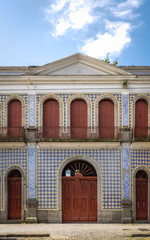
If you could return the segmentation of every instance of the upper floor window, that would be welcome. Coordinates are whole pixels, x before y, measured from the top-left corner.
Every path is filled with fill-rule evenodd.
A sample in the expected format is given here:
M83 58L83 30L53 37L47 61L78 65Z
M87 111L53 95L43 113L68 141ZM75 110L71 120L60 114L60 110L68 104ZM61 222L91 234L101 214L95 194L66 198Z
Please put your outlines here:
M99 137L102 138L114 138L114 104L111 100L107 99L105 99L99 102Z
M73 138L86 139L87 137L87 105L85 101L80 99L76 99L78 100L74 100L71 104L71 137Z
M140 99L136 101L135 106L135 137L138 138L147 138L148 134L148 106L147 102L143 99Z
M10 137L21 137L22 135L22 111L21 102L19 100L15 99L16 100L12 100L8 105L8 133Z
M56 100L52 99L48 99L50 100L45 101L43 107L43 136L49 138L58 138L59 136L59 104Z

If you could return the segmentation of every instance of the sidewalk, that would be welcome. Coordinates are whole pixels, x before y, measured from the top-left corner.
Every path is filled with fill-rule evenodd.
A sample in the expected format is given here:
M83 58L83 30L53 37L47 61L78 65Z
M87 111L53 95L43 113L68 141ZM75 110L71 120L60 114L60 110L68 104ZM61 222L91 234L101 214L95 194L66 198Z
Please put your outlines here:
M0 224L0 239L5 239L8 237L12 239L17 239L18 237L24 239L36 239L37 236L39 240L40 239L95 239L125 239L133 237L148 237L147 240L150 239L150 224L103 224L97 223L99 224ZM134 239L136 238L131 238Z

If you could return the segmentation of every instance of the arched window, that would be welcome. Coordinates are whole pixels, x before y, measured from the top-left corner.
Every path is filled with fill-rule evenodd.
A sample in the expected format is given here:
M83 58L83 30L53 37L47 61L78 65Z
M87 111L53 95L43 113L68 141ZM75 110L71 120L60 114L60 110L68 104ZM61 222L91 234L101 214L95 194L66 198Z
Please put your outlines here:
M138 138L147 138L148 134L148 106L147 102L143 99L139 99L141 100L137 100L135 106L135 137Z
M22 110L21 103L20 101L16 99L17 100L13 100L9 103L8 108L8 133L9 137L13 137L17 138L22 136Z
M17 170L13 170L9 173L8 178L8 212L8 219L19 219L17 220L21 219L21 214L22 196L22 188L21 177L21 173Z
M87 177L93 176L97 176L97 174L94 168L89 162L81 160L76 160L74 161L73 161L67 164L64 169L62 173L62 176L67 176L65 175L69 173L70 170L70 176L77 176L75 175ZM80 173L81 175L77 174Z
M105 100L100 101L99 106L99 137L102 138L114 138L114 104L111 100L107 99L103 99Z
M87 105L85 101L80 99L76 100L74 100L71 104L71 137L73 138L77 138L82 139L87 138Z
M137 172L136 177L136 220L147 220L148 218L148 179L147 174L143 171L141 170Z
M46 138L59 138L59 104L56 100L52 99L48 99L50 100L45 101L43 107L43 136Z

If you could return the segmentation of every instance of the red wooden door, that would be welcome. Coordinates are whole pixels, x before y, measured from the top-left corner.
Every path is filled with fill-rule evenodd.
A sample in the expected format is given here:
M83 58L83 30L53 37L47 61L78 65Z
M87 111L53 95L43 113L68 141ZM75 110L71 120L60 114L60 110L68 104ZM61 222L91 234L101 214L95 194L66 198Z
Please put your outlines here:
M77 138L81 139L82 138L87 138L87 105L85 101L81 100L76 100L71 103L71 137L73 138Z
M8 133L10 137L15 137L15 138L23 136L22 135L22 115L21 102L18 100L14 100L9 103L8 112Z
M99 106L99 137L102 138L114 138L114 103L110 100L106 100L108 99L100 101Z
M55 100L48 100L44 103L43 110L43 133L44 137L51 138L59 138L59 103Z
M63 211L62 219L63 217L63 222L97 222L97 178L95 177L63 177L62 182L62 213Z
M21 201L22 203L21 197L22 193L21 184L21 177L15 177L11 178L8 178L8 219L21 219Z
M148 179L142 178L136 178L136 220L147 220L148 218Z
M144 100L139 100L136 102L135 109L135 137L138 138L147 138L148 134L148 105L146 101Z

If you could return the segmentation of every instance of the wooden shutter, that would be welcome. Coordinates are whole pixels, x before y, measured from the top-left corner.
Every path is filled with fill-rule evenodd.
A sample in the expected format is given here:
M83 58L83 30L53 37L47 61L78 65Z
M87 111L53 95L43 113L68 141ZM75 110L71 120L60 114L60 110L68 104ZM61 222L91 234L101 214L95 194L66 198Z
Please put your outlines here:
M83 100L76 100L71 103L71 134L72 138L79 138L79 139L83 138L87 138L87 105L85 101Z
M145 172L141 171L140 170L137 174L136 179L136 220L147 220L148 218L148 180L147 175L145 178Z
M107 99L105 100L100 101L99 106L99 134L100 138L114 138L114 103L110 100Z
M53 138L59 138L59 103L55 100L51 99L44 102L43 111L43 131L44 137Z
M17 219L17 220L21 219L21 213L22 195L22 184L21 175L19 171L18 170L14 170L9 174L8 179L8 219Z
M148 105L146 101L142 99L141 99L137 101L136 100L135 109L135 137L138 138L147 138L148 134Z
M8 132L10 137L21 137L22 133L22 113L21 102L18 100L14 100L10 102L8 108Z

